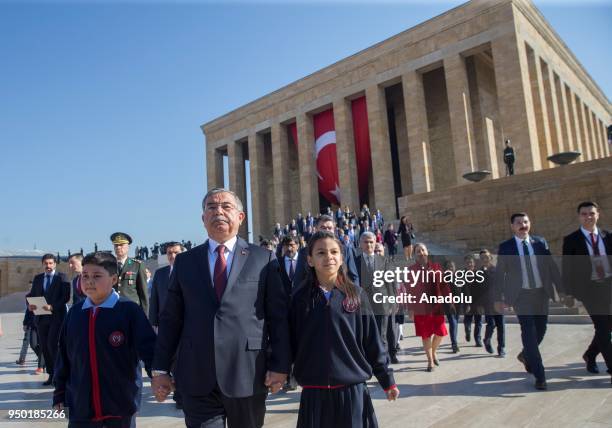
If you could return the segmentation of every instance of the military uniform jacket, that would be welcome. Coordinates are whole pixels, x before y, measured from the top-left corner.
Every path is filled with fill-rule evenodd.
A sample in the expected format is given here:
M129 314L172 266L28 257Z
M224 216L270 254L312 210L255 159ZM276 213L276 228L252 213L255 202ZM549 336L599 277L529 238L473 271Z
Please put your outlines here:
M140 305L144 312L148 315L148 291L145 268L143 264L139 261L131 258L127 258L119 275L118 285L115 287L120 296L125 297Z

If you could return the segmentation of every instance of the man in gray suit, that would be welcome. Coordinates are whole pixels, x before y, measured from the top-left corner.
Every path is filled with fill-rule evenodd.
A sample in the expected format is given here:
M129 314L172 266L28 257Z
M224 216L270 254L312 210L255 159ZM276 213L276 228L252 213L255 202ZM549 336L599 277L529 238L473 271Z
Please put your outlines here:
M391 282L386 282L381 286L378 287L373 284L375 271L384 271L389 269L386 258L382 256L375 254L376 238L373 232L365 231L360 238L360 246L362 253L356 257L356 267L359 274L360 284L369 297L370 304L374 313L381 339L389 355L391 363L396 364L399 362L396 357L397 351L396 346L399 333L397 325L394 321L395 315L395 305L387 302L381 302L381 298L396 295L395 288L395 284Z
M202 220L210 238L205 243L177 256L171 277L166 302L159 320L159 331L152 371L152 389L158 401L163 401L174 386L169 374L172 359L178 350L175 378L176 386L182 396L186 425L190 427L224 427L226 422L229 428L258 428L264 424L266 392L277 392L285 382L291 360L288 321L288 297L279 274L279 264L273 253L258 246L249 244L237 236L240 225L245 219L242 203L235 193L225 189L211 189L204 198Z

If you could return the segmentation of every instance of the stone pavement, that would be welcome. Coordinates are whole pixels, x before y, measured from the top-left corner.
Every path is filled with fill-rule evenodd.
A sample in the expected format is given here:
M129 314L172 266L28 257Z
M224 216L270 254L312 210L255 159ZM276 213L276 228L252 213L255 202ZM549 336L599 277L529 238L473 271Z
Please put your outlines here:
M592 326L587 324L550 324L542 348L542 352L548 376L549 390L545 392L534 391L532 378L524 372L515 358L520 349L520 332L517 324L508 324L507 329L507 357L502 359L488 355L483 349L460 342L461 350L460 354L451 354L447 341L439 351L440 367L432 373L425 372L426 363L420 345L420 339L410 336L403 340L399 364L395 366L397 383L401 392L401 398L395 403L386 402L381 388L371 381L370 388L381 428L392 427L523 427L612 427L612 388L603 363L599 360L600 375L591 375L586 372L581 356L592 336ZM41 421L22 423L7 420L8 409L49 409L51 389L42 387L43 376L32 375L36 365L30 350L25 368L14 365L22 342L21 314L1 314L5 334L0 340L0 427L47 427L66 426L65 422ZM182 412L174 409L173 402L157 403L152 399L149 383L145 383L142 412L138 419L138 427L166 427L183 426ZM283 428L295 426L299 401L299 392L286 393L269 397L265 427ZM404 327L406 333L413 334L413 326L407 323Z

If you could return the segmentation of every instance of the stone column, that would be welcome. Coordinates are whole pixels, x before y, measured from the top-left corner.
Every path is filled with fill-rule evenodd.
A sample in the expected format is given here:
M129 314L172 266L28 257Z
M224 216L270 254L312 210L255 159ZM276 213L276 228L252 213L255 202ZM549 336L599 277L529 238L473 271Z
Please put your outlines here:
M263 161L264 151L261 137L255 133L248 134L248 149L250 165L250 178L251 196L252 218L251 220L253 229L252 234L253 242L257 243L258 236L262 233L263 216L271 214L265 212L265 201L262 195L268 190L263 188L263 175L270 172L263 167Z
M541 62L543 81L546 99L546 104L548 115L548 120L551 138L551 154L558 153L563 151L563 141L558 104L554 82L554 74L550 67L546 64L542 64L542 60ZM551 167L556 165L552 164Z
M349 205L353 211L359 208L359 195L357 173L357 169L354 140L352 116L350 101L342 98L333 101L333 109L336 137L336 146L341 204L342 206Z
M516 32L509 35L496 39L491 42L500 113L504 138L510 138L517 154L516 173L532 172L541 169L541 160L537 143L537 135L530 86L524 40L517 38Z
M289 196L290 192L288 168L288 143L287 128L283 125L279 123L273 123L271 127L271 141L273 173L273 195L274 221L284 224L297 213L291 213L290 210ZM298 189L293 189L293 191L298 191Z
M464 173L472 172L478 169L475 148L475 142L472 117L472 112L467 71L464 58L460 54L456 54L444 59L444 68L448 100L453 149L456 173L456 181L458 185L463 185L469 182L463 178Z
M546 82L543 74L541 58L535 52L531 51L529 58L530 73L532 85L534 107L534 111L536 115L538 138L542 163L542 168L550 168L555 165L546 158L554 153L551 138L551 131L550 127L548 103L547 103L545 86Z
M410 158L410 168L412 176L412 193L420 193L429 192L434 189L434 185L432 173L431 160L429 152L429 134L424 90L423 86L422 75L414 71L402 75L403 98L405 103L406 121L408 132L408 138Z
M600 120L600 129L602 138L603 146L604 149L603 156L607 157L610 156L610 144L608 143L607 132L607 128L604 123Z
M576 149L583 154L577 159L578 163L587 160L585 150L583 146L583 133L581 129L581 119L579 111L580 107L579 108L580 104L579 100L575 94L571 94L570 101L570 108L572 113L573 123L572 127L575 129L576 145Z
M207 185L208 189L219 187L223 187L224 182L223 175L223 152L219 150L212 147L212 144L207 145L206 159L207 167Z
M300 186L301 210L305 216L309 211L315 216L319 211L319 198L318 185L316 171L313 122L311 116L305 113L300 113L296 117L298 138L298 148L299 168Z
M238 142L234 141L228 144L229 189L236 193L243 203L245 213L246 211L246 192L245 167L245 162L242 145ZM241 225L239 233L241 237L248 238L248 232L247 223L246 221Z
M570 130L570 124L568 112L568 107L565 90L564 89L565 85L558 76L555 76L555 86L557 89L557 95L560 106L559 110L564 139L564 151L569 151L573 150L573 142Z
M593 155L590 142L590 138L588 128L588 122L586 118L585 106L583 104L581 100L577 104L577 108L581 133L582 136L583 146L585 150L584 157L585 155L585 160L593 160Z
M385 218L389 221L396 218L396 205L392 166L390 150L389 135L387 113L384 89L376 85L366 88L366 99L372 157L374 205L371 209L379 209Z
M598 142L596 138L594 126L594 118L592 113L590 109L585 104L585 113L588 127L587 127L593 155L593 159L599 159L601 156L599 150L599 146Z

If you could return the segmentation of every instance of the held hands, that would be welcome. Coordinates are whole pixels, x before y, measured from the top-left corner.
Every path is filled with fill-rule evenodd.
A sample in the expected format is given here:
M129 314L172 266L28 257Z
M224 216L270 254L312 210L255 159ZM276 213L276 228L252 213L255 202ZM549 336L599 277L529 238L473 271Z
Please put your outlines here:
M280 390L286 381L287 377L287 374L279 373L271 371L267 371L264 383L268 388L269 392L274 394Z
M394 386L394 387L386 391L386 393L388 401L394 401L399 397L400 393L399 388L398 390L397 386Z
M174 383L171 377L167 374L162 374L153 377L151 381L151 387L157 401L162 403L167 397L174 389Z
M42 306L43 310L49 311L52 311L52 306L47 304L48 305L44 305L43 308Z
M37 306L32 304L30 305L28 305L28 309L31 311L35 311L37 308Z
M64 410L65 406L64 408L64 403L59 403L55 405L54 404L53 409L54 409L59 412L63 410Z
M505 303L500 301L496 301L494 304L495 311L499 313L503 313L505 307L506 307Z

